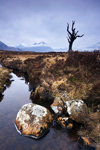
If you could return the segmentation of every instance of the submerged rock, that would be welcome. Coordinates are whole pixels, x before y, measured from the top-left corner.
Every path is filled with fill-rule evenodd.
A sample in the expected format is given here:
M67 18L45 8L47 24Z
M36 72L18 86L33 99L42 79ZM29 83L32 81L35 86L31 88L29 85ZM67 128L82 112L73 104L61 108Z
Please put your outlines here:
M82 136L78 138L77 142L79 146L79 148L85 149L88 150L86 149L96 150L96 142L90 138L89 138L85 136Z
M58 125L59 124L64 128L68 129L72 129L73 127L73 120L71 118L67 117L58 117L57 120Z
M27 104L23 106L22 107L19 111L16 118L16 125L18 132L19 132L26 136L32 137L37 139L43 136L47 130L51 127L53 119L52 114L44 107L36 104L30 103L28 104Z

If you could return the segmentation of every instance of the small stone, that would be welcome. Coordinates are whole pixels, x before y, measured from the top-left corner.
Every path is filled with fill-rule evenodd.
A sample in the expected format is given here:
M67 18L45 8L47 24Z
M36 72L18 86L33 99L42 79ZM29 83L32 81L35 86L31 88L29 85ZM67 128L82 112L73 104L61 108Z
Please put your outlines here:
M73 128L73 124L71 123L70 122L67 126L67 129L72 129Z
M73 127L73 120L71 118L67 117L60 117L58 118L57 119L57 123L59 124L64 128L68 129L72 129Z
M56 113L54 114L61 114L63 111L63 104L61 100L60 101L60 97L56 97L54 100L54 101L51 105L52 110Z

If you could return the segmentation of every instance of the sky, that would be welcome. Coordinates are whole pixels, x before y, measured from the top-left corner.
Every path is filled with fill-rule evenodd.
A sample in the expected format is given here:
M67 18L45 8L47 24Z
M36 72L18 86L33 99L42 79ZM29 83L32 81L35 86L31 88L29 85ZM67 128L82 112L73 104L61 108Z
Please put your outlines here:
M76 31L79 31L79 35L85 34L84 35L84 36L75 40L73 45L73 49L80 49L84 47L88 47L100 42L100 0L0 0L0 40L9 46L14 46L18 45L22 43L28 44L30 45L35 43L36 42L44 41L54 49L59 48L64 48L69 46L66 36L67 36L67 23L69 23L69 28L71 31L72 20L75 20L75 25Z

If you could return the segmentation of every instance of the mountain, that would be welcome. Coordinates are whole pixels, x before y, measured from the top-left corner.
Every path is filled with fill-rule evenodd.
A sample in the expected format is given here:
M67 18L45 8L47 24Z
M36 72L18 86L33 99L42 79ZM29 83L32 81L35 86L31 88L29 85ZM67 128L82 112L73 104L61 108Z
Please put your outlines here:
M86 50L100 50L100 42L97 43L90 46L86 47Z
M1 41L0 42L0 50L11 51L23 51L21 49L13 47L8 46L4 43Z
M43 41L39 42L40 43L35 43L31 45L21 44L17 46L13 47L9 46L4 43L0 41L0 50L13 51L27 51L42 52L67 52L68 50L67 46L66 48L53 49L47 44ZM74 50L83 51L89 51L100 50L100 42L97 43L93 44L95 45L91 45L87 47L82 47L81 49L79 48L74 48Z
M67 46L66 48L64 48L54 49L55 52L67 52L68 50Z
M15 47L18 48L22 49L22 51L28 51L41 52L48 52L55 51L43 41L40 41L42 42L32 44L32 45L21 44L18 46Z

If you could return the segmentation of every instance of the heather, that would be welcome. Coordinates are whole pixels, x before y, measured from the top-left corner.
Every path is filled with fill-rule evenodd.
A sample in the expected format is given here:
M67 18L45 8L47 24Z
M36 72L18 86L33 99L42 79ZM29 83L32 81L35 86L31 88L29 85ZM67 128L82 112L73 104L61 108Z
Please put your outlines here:
M83 100L86 104L88 108L88 114L86 118L84 119L86 120L82 128L82 131L80 128L80 133L83 134L83 132L86 136L90 137L92 136L95 141L99 144L100 138L100 121L99 117L100 111L99 104L100 106L100 50L95 50L97 51L89 52L81 52L77 51L73 52L70 54L66 52L67 53L59 52L44 53L26 52L5 52L1 51L0 54L0 61L3 66L17 71L22 72L28 75L29 80L29 84L31 92L30 96L33 102L37 102L37 103L41 104L48 100L48 104L52 102L55 97L59 96L60 91L67 92L67 94L70 98L71 99L79 99Z

